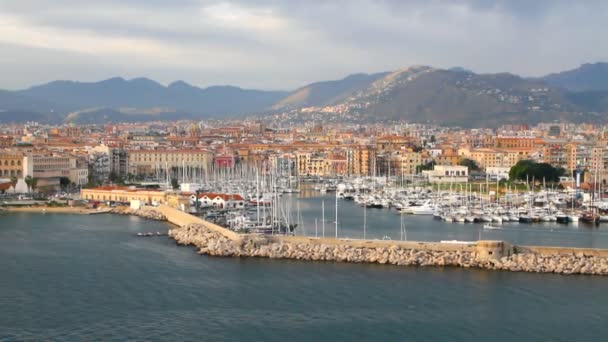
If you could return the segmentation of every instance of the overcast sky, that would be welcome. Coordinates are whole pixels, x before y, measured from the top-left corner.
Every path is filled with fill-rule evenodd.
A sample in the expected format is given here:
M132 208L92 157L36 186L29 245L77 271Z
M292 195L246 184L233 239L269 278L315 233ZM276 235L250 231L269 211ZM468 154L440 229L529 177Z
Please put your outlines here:
M608 1L513 0L509 1L489 0L453 1L413 0L243 0L239 1L181 0L0 0L0 88L16 89L57 79L92 81L118 76L129 78L145 76L166 84L178 79L199 86L228 84L251 88L288 90L315 81L340 78L352 73L387 71L415 64L443 67L461 66L479 72L510 72L531 76L577 67L582 63L608 60L607 28L608 18Z

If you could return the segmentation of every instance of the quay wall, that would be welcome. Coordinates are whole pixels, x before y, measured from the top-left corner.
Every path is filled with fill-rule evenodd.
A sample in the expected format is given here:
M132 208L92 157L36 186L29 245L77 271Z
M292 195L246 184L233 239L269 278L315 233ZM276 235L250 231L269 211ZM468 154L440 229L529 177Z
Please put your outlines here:
M366 240L323 238L292 236L271 236L256 234L240 234L167 206L155 208L170 222L177 226L169 231L169 236L179 244L196 246L199 254L228 257L254 257L322 261L389 264L403 266L444 266L544 273L608 275L608 250L579 248L532 246L514 246L502 241L484 241L453 243L421 242L385 240Z
M230 230L215 224L176 209L166 205L161 205L155 208L165 217L167 221L177 226L181 227L185 227L192 224L197 224L204 225L208 229L218 233L227 238L236 241L242 240L242 235Z
M608 249L586 248L566 247L544 246L515 246L516 253L532 253L540 255L548 256L557 255L572 255L590 257L599 257L608 258Z

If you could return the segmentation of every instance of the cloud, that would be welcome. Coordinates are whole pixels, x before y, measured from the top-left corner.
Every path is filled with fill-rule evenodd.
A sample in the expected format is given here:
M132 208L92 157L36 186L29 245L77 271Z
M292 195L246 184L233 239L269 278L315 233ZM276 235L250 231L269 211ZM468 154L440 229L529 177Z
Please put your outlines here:
M473 0L465 1L431 0L319 0L299 1L257 0L226 1L206 0L89 0L54 0L51 6L47 0L0 1L0 55L21 57L16 62L0 64L0 73L16 75L0 80L0 88L14 88L58 78L86 80L121 75L147 76L166 83L179 78L198 85L229 84L268 89L290 89L312 81L342 77L349 73L391 70L413 64L423 64L445 67L458 65L481 72L507 71L529 75L538 75L576 66L581 63L607 59L608 47L599 38L608 17L608 3L601 1L574 2L570 1ZM40 70L50 64L55 69L32 74L27 70ZM16 77L21 70L24 77Z

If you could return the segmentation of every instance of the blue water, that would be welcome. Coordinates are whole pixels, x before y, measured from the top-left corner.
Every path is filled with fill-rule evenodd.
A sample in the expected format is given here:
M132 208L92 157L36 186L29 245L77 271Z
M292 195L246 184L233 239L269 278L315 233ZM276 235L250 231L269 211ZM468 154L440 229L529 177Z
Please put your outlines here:
M465 341L476 340L497 341L534 340L570 341L603 340L608 336L606 321L608 314L608 278L585 276L563 276L443 268L424 268L258 259L214 258L197 255L192 248L177 246L165 237L137 238L133 234L140 231L167 231L167 224L130 217L107 215L84 216L74 215L10 213L0 215L0 341L94 341L154 340L161 341L200 340L283 341L342 341L365 340L388 341Z

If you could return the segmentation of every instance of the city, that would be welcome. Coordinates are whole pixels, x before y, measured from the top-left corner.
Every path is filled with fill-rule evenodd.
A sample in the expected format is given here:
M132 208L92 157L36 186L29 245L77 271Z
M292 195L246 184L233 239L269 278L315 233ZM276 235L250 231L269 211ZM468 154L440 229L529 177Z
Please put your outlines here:
M608 2L486 0L430 1L252 1L232 0L114 1L20 0L0 3L0 283L0 341L472 341L594 341L608 335L604 317L608 314L605 282L608 275L608 47L597 42L605 30Z

